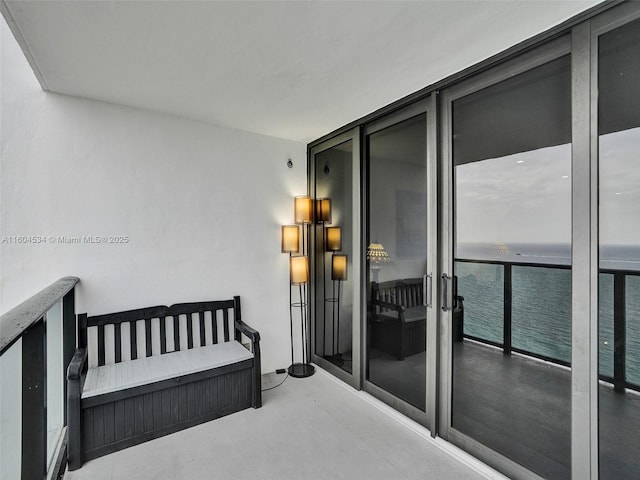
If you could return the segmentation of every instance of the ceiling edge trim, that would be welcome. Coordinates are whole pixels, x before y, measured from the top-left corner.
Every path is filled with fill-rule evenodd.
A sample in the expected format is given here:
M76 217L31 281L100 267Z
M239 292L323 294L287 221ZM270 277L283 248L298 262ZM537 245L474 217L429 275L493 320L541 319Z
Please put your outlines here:
M41 87L45 91L50 91L47 82L34 57L32 54L28 44L25 39L20 28L14 18L9 6L5 0L0 0L0 11L4 17L10 29L14 36L33 71Z

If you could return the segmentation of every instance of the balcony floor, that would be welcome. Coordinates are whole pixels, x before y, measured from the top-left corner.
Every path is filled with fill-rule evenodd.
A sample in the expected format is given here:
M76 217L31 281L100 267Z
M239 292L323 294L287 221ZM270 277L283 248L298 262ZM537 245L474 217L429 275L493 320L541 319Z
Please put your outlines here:
M129 478L140 480L153 479L209 478L214 479L342 479L365 478L370 480L409 479L455 479L504 478L444 441L429 439L426 430L407 420L398 421L386 406L381 406L377 400L342 384L321 370L307 379L288 378L280 387L263 393L264 405L261 409L250 409L87 462L80 470L65 473L66 480ZM263 377L263 389L276 384L284 377L270 374Z
M566 368L519 355L505 356L500 350L473 342L466 341L455 345L454 368L455 373L453 409L454 426L459 430L550 479L570 478L571 446L571 371ZM637 454L637 447L640 443L640 396L636 393L617 393L601 383L599 393L600 411L600 467L601 479L632 480L640 478L640 460Z
M505 356L500 349L470 341L455 344L454 370L453 423L456 429L519 463L534 469L547 479L570 479L571 373L567 368L519 355ZM640 479L640 458L636 453L640 443L640 394L629 392L625 394L614 392L610 385L600 384L600 470L602 479L635 480ZM373 350L370 366L370 381L417 406L424 405L425 391L425 352L411 356L400 362L392 355Z

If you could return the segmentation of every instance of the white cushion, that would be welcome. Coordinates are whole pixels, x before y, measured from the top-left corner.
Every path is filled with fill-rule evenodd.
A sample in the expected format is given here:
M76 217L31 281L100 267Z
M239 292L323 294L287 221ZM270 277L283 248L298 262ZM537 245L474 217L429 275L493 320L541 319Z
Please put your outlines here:
M235 341L230 341L191 349L111 364L88 369L83 391L82 398L86 398L181 376L231 364L253 358L253 354L239 343Z

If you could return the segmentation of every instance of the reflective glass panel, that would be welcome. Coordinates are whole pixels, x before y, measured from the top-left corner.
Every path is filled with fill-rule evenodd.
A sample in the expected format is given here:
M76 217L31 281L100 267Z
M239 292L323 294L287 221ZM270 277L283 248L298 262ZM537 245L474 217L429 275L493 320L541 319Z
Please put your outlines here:
M368 274L368 343L366 363L366 379L424 412L426 396L426 308L423 304L423 277L427 272L427 224L426 115L420 115L369 135L367 141L369 179L368 218L369 229L367 262Z
M354 302L353 293L354 277L352 269L353 228L353 189L352 185L353 173L353 142L351 140L318 153L315 157L315 249L315 353L351 374L353 370L352 347L353 306Z
M453 428L548 479L571 478L571 342L571 97L570 57L563 57L453 101L454 216L454 271L458 285L458 305L453 315L453 364L451 422ZM455 335L462 323L463 336Z
M640 442L640 155L640 19L602 35L599 39L598 65L599 195L599 344L600 354L599 429L600 479L623 480L640 478L640 458L637 453Z

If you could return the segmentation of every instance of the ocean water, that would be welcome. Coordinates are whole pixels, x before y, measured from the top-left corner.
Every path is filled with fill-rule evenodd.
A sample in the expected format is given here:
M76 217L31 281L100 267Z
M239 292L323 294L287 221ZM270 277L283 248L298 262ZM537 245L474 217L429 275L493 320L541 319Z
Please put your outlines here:
M513 347L567 362L571 362L571 269L571 251L569 245L559 244L459 244L455 258L512 263L512 343ZM465 299L465 334L499 343L503 343L504 295L504 264L497 264L456 261L455 273L458 277L458 291ZM640 386L640 246L603 246L600 251L600 264L602 269L626 272L625 306L626 310L626 379L630 382ZM602 271L599 276L599 370L602 375L613 376L613 292L614 274Z

